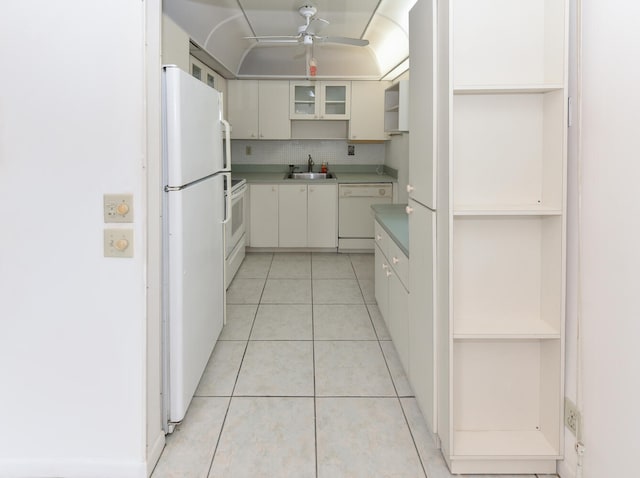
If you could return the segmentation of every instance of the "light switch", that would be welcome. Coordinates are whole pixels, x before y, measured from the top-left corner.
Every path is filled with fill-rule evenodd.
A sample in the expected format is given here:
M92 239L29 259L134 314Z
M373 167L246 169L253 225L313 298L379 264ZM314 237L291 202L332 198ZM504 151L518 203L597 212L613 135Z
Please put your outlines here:
M129 194L104 194L104 223L133 223L133 195Z
M104 229L104 257L114 257L129 258L133 257L133 230L129 229Z

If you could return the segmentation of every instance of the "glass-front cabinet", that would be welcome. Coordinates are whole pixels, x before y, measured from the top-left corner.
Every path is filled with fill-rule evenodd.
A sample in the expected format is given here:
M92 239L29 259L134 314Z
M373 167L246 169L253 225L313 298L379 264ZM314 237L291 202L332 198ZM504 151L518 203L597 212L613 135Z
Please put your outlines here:
M190 55L190 63L191 75L201 81L205 82L209 86L213 88L217 88L216 81L213 71L209 68L203 63L194 57Z
M350 117L350 104L351 82L334 82L314 81L312 82L290 82L291 94L290 119L333 120L348 120Z

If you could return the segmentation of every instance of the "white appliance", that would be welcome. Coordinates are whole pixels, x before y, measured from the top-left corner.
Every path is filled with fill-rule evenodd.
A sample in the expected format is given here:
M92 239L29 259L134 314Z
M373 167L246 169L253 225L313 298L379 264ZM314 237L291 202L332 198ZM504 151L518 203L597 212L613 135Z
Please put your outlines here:
M221 94L173 65L163 67L163 175L164 189L163 212L163 295L164 427L167 432L173 431L173 425L183 419L223 325L225 305L224 267L224 224L230 219L230 203L225 200L224 182L230 183L230 126L222 119ZM223 130L226 138L226 148L223 147Z
M245 179L232 179L231 191L225 191L225 195L230 195L232 213L230 221L225 226L225 288L228 288L244 259L246 244L245 240L246 224L246 194L247 188Z
M393 189L391 183L371 183L365 184L360 183L356 184L339 184L339 226L338 230L339 242L339 250L349 250L374 250L374 218L370 205L377 204L391 204Z

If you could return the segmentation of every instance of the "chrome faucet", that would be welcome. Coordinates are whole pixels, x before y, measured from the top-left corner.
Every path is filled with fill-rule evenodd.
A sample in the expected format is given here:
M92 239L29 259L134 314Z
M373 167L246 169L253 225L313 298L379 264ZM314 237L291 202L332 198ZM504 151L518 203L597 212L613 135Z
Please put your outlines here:
M309 153L308 160L308 172L312 172L313 165L315 164L313 160L312 159L311 155Z

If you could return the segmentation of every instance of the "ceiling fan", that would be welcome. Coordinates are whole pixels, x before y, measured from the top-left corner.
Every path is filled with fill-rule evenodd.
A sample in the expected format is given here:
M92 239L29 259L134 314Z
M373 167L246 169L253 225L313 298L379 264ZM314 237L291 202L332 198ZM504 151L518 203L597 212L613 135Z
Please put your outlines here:
M320 36L319 34L324 27L331 22L324 19L315 17L317 10L314 6L304 5L297 10L305 19L305 24L298 26L298 35L282 36L264 36L244 37L250 39L254 39L261 43L297 43L309 46L317 42L343 44L357 46L365 46L369 44L368 40L344 37L338 37Z

